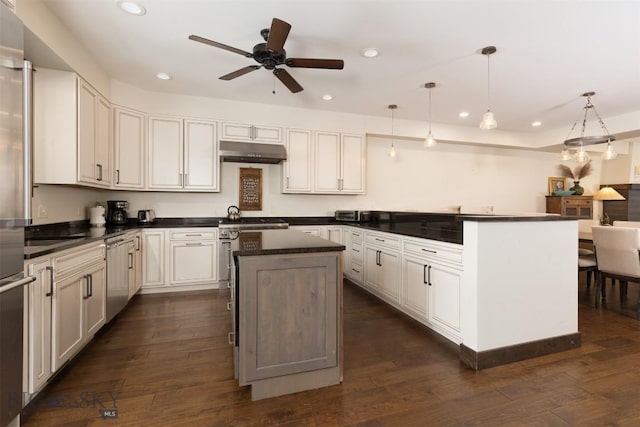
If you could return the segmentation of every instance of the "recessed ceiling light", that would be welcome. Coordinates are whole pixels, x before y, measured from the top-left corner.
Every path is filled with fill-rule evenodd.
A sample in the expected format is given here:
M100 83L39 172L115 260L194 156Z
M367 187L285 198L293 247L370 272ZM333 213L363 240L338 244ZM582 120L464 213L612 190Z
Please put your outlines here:
M465 118L469 116L469 113L464 111L462 112L460 112L459 115L460 118Z
M542 122L538 121L535 121L531 123L531 126L536 127L538 127L542 125Z
M160 72L156 74L156 76L157 78L163 80L170 80L172 77L166 73L162 72Z
M332 100L333 98L334 97L330 94L324 94L322 97L323 100L328 101Z
M142 6L132 1L127 1L123 0L117 2L118 6L124 11L132 15L141 16L146 14L146 9Z
M363 49L361 53L364 57L368 58L372 58L377 57L380 53L380 51L376 48L365 48L367 49Z

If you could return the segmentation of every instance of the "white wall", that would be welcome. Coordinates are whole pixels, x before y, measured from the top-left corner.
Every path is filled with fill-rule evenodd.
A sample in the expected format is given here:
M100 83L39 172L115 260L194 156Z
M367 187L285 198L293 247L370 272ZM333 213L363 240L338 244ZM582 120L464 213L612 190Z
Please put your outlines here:
M103 203L111 192L102 190L96 190L88 188L76 187L57 185L38 185L33 190L32 207L33 225L72 221L84 220L89 218L89 207L95 206L97 202Z

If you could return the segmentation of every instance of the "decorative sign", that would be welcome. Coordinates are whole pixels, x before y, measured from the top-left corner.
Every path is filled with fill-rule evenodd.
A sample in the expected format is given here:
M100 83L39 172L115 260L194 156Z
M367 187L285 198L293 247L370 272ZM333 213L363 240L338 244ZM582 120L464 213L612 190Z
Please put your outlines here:
M258 250L262 249L262 232L242 232L239 236L239 245L241 250Z
M239 207L241 211L256 210L262 210L262 169L256 168L240 168L239 183Z

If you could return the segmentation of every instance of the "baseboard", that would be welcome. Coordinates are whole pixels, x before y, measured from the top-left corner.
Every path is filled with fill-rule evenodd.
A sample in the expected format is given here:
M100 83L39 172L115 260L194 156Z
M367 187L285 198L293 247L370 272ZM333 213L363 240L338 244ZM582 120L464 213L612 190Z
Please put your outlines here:
M460 344L460 361L465 365L475 370L480 370L506 364L546 355L576 348L581 347L581 332L533 341L489 350L478 352L467 347L463 344Z

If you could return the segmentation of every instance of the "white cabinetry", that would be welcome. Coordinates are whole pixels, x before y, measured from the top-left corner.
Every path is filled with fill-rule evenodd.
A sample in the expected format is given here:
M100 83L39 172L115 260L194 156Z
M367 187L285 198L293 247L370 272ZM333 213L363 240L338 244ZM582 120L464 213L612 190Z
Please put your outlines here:
M87 83L74 73L40 68L34 75L34 182L45 184L80 184L97 187L109 187L112 179L111 156L112 147L111 128L111 115L109 102Z
M40 257L25 264L25 274L36 278L35 282L30 283L28 289L28 297L27 334L25 338L28 346L27 369L27 393L33 394L39 391L51 377L51 314L53 290L53 270L50 257Z
M313 235L316 236L321 237L321 226L291 226L288 228L295 230L303 232L307 234Z
M147 229L142 231L143 275L142 293L149 293L207 289L217 289L218 283L217 228L199 227L197 228Z
M106 311L106 276L105 247L104 243L86 245L56 254L52 261L55 274L52 308L52 371L54 372L62 366L84 346L104 323Z
M217 230L209 228L194 229L174 230L170 231L169 245L170 269L170 285L180 285L191 284L212 283L217 281Z
M145 154L145 128L146 118L145 114L137 111L117 106L114 110L114 126L115 166L114 187L125 189L140 189L144 188Z
M365 166L366 158L364 137L359 135L317 131L315 135L315 181L314 192L319 193L332 193L361 194L365 192Z
M277 143L282 143L282 128L268 126L247 124L223 122L221 125L221 139L226 140L249 141Z
M142 241L142 233L138 231L127 236L133 238L132 243L130 243L128 247L129 277L129 293L128 298L130 299L141 289L142 283L142 253L141 249Z
M403 308L406 312L452 340L460 341L460 322L462 259L462 248L458 245L422 239L406 238L404 242L403 273L403 293L402 302Z
M384 298L395 305L399 304L401 270L400 240L398 236L386 233L374 233L367 231L365 234L366 245L365 250L365 285Z
M362 240L363 234L362 230L356 229L352 227L344 227L343 234L343 242L346 247L344 259L344 274L351 280L360 285L363 285L363 247Z
M149 189L163 189L197 191L219 191L218 145L217 141L216 122L163 116L149 116L148 185Z
M166 252L165 247L167 229L146 229L142 231L142 268L143 272L142 277L143 282L142 289L164 286L165 282L165 256Z
M287 159L283 164L283 192L288 193L308 193L312 191L312 131L308 130L290 129L286 129L286 135L285 146L287 154Z

